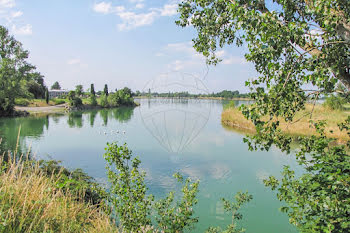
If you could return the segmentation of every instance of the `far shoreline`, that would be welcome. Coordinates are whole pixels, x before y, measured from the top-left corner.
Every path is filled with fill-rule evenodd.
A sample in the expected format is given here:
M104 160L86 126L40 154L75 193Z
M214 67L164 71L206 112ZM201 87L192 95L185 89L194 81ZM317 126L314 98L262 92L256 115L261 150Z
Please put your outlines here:
M152 97L144 96L135 96L134 99L201 99L218 100L223 100L232 101L230 100L236 101L234 100L241 101L251 101L254 99L243 97L232 98L216 97L164 97L150 96Z

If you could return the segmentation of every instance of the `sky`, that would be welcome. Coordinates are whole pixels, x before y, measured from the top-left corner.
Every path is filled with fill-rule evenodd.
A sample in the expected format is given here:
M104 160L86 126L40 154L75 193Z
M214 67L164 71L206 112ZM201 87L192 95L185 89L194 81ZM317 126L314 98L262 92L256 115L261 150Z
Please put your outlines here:
M49 87L57 80L64 89L72 89L79 84L83 85L85 89L89 88L91 83L95 83L95 90L102 90L105 83L111 90L118 89L128 86L134 91L138 90L142 91L149 82L164 74L181 73L190 74L201 80L210 92L217 92L223 90L238 90L244 93L249 90L244 85L245 80L257 77L253 65L244 59L245 47L238 48L233 45L220 49L217 54L223 60L219 65L207 67L205 63L205 59L192 48L192 39L196 37L196 32L192 27L184 28L178 27L174 21L180 16L177 12L178 0L59 0L0 0L0 24L8 28L11 34L22 43L24 48L30 52L29 62L36 66L38 71L45 75L45 82Z

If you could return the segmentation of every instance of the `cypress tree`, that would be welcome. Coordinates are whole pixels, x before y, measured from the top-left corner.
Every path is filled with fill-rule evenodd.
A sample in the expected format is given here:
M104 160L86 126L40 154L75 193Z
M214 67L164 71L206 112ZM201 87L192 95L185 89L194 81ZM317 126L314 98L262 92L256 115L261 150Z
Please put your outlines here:
M91 95L94 96L95 96L94 84L91 84L91 88L90 92L91 90Z
M45 93L45 97L47 105L49 102L49 95L48 88L46 88Z
M107 97L109 93L108 92L108 88L107 84L105 84L104 89L104 93Z

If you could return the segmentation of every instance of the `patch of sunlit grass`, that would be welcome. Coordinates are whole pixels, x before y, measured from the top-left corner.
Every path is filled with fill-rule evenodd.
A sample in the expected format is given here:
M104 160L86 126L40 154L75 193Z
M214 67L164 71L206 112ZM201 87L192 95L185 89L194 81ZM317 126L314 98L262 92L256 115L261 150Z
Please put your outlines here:
M1 158L0 163L1 167L0 174L0 232L118 232L115 226L110 220L99 208L82 201L77 201L77 198L72 195L63 192L55 186L57 180L54 176L49 177L41 171L38 164L34 162L30 164L20 161L10 161L5 164Z
M348 137L346 133L339 130L338 124L344 121L350 114L350 113L346 111L332 110L319 105L314 106L308 103L305 110L298 113L296 115L293 122L287 122L281 121L280 126L283 131L288 134L298 136L305 136L316 135L316 132L314 128L310 127L310 120L316 121L323 120L327 121L326 131L327 136L331 137L336 138L340 141L348 140ZM249 133L255 132L255 127L253 123L245 118L238 108L229 108L224 110L222 114L222 123L227 126L239 129L245 131ZM331 130L334 133L330 133Z

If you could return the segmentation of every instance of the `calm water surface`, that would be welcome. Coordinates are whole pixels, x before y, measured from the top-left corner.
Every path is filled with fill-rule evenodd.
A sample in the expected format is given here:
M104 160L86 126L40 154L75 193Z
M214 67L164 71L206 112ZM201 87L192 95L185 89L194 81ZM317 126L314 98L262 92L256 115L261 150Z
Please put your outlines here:
M185 176L200 180L199 202L195 209L199 222L193 232L203 232L210 226L219 226L223 227L231 221L231 216L225 214L220 199L221 197L232 198L237 191L247 191L253 195L253 200L242 209L244 217L240 224L251 233L273 233L296 232L295 228L288 223L288 218L277 209L282 205L276 198L276 194L264 186L262 180L270 175L278 176L284 165L297 166L292 155L286 155L275 149L268 152L249 152L247 146L242 141L244 135L223 127L220 121L224 101L208 100L195 100L145 99L140 101L141 106L135 109L129 108L81 112L76 112L65 115L56 115L41 117L6 119L0 119L0 133L5 139L2 146L9 147L14 147L19 126L21 125L21 134L20 141L23 148L31 146L33 152L37 158L61 160L64 165L71 168L81 168L98 181L105 184L107 180L105 172L105 162L102 156L107 142L118 141L120 144L126 142L136 155L140 157L143 169L148 173L146 181L150 192L157 197L164 197L165 193L179 188L172 176L175 172L180 172Z

